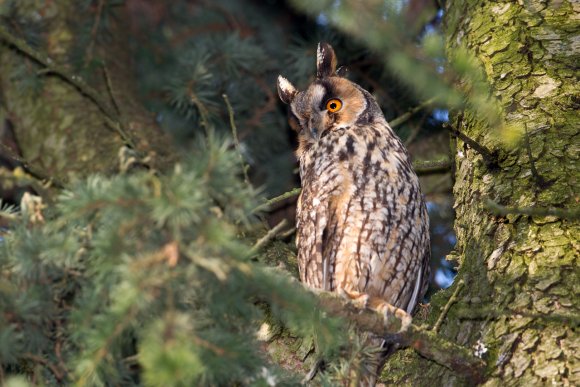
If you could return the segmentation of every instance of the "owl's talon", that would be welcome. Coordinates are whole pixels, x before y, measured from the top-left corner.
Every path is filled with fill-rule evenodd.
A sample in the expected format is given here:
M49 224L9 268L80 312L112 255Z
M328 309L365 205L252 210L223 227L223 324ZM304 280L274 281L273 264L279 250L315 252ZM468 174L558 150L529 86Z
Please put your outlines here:
M352 304L356 307L360 309L367 309L370 305L370 297L368 294L351 291L349 291L343 288L338 288L337 291L340 295L346 299L350 300Z
M394 315L401 323L401 327L398 332L399 333L406 332L410 327L412 322L412 318L410 314L409 314L403 310L392 305L387 303L384 303L376 309L380 312L385 316L385 320L387 320L390 314Z
M400 316L401 323L401 327L398 333L402 333L407 331L411 325L412 323L412 316L407 313L403 311L403 312L405 315L401 317Z

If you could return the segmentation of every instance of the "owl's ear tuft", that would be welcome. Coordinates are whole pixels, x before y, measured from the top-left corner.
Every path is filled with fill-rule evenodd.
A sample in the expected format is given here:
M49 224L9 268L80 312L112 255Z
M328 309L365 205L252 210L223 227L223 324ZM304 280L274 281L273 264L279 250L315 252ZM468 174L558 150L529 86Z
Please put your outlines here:
M278 76L277 88L280 99L286 104L290 104L294 99L297 93L297 89L285 78L281 76Z
M318 43L317 58L317 78L321 79L327 77L334 75L337 65L337 59L334 50L330 44L323 42Z

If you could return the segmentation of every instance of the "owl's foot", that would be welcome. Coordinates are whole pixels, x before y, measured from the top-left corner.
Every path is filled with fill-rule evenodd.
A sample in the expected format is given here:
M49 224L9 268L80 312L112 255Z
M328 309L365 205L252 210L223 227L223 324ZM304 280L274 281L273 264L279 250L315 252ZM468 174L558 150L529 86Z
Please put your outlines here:
M388 319L390 315L394 315L401 323L401 327L398 333L406 332L411 325L412 321L412 316L403 310L383 301L382 304L377 307L376 310L382 313L385 317L385 319Z
M346 299L350 300L356 307L360 309L364 309L369 308L369 305L371 297L367 294L341 288L337 288L337 292Z
M368 296L368 294L346 289L338 288L337 290L341 295L350 300L357 308L364 309L368 308L384 314L386 320L392 315L401 322L401 327L398 333L407 331L412 322L412 317L404 310L394 306L377 297Z

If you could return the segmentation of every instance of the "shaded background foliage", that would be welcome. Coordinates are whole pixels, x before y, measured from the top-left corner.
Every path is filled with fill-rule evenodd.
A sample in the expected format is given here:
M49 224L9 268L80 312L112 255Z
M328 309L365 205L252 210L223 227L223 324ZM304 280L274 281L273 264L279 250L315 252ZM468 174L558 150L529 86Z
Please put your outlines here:
M431 2L413 1L372 2L355 17L350 2L220 1L87 0L74 2L75 12L59 16L57 6L31 0L0 2L1 26L40 51L57 52L64 67L105 94L118 85L106 85L102 72L110 66L101 51L119 49L113 25L125 25L124 55L130 58L128 71L136 75L138 103L146 107L153 121L174 139L169 152L177 154L182 163L157 177L141 170L130 176L73 176L64 178L66 191L47 207L44 225L32 224L28 214L5 214L10 224L0 263L6 287L1 289L3 316L0 322L0 357L4 373L25 373L48 383L72 380L94 384L137 383L159 384L171 374L181 383L268 383L268 377L275 374L279 381L296 379L261 358L248 321L259 321L266 313L252 301L266 297L274 317L300 334L313 336L319 346L336 334L336 322L317 323L321 316L312 316L313 300L296 289L286 277L268 272L241 241L253 241L265 225L273 225L285 218L293 222L294 199L288 199L260 217L253 212L261 197L273 197L299 185L294 154L295 136L287 124L285 107L278 100L274 81L280 73L302 88L314 77L316 45L321 39L334 45L341 65L348 65L349 77L375 95L388 121L402 116L438 93L443 102L425 104L395 129L417 160L444 158L449 154L448 136L444 128L448 106L457 106L457 95L447 88L454 76L444 75L445 64L438 29L442 13ZM450 173L422 177L432 223L434 288L449 286L454 273L444 257L453 244ZM44 99L47 79L36 62L23 58L25 64L1 75L29 98ZM12 150L3 156L3 171L34 163L25 153L15 157L19 142L6 140L18 136L18 119L5 109L3 144ZM233 143L225 139L232 131L224 94L228 96L235 114L240 149L250 180L258 192L241 183L242 173ZM27 180L3 179L2 200L18 205L24 191L42 191ZM55 19L66 26L70 46L59 51L52 39ZM46 356L60 368L60 374L42 367L37 356ZM369 22L367 29L345 22L342 30L334 29L335 23L348 20ZM383 12L364 20L378 6ZM8 96L3 95L0 102L6 109ZM66 346L55 354L54 344ZM340 343L326 344L330 352ZM235 356L233 362L220 350ZM184 338L198 338L192 344Z

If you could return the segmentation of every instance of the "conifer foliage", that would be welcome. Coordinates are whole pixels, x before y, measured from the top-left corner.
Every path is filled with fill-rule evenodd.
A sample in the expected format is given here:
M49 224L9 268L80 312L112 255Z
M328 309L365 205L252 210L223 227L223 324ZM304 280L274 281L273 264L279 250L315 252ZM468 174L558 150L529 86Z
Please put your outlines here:
M269 313L299 334L326 337L337 336L336 323L317 315L313 297L286 275L266 268L253 258L247 245L239 237L239 232L255 222L253 211L257 204L256 193L239 178L239 160L227 140L211 138L197 141L196 158L177 164L171 172L160 176L147 171L110 177L96 175L73 183L42 213L43 221L27 213L5 213L12 221L10 230L5 232L0 258L1 275L0 302L0 361L5 373L33 375L38 382L50 384L75 382L79 385L213 385L285 383L295 380L270 363L259 350L256 331L264 317L262 302L269 304Z

